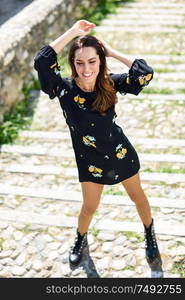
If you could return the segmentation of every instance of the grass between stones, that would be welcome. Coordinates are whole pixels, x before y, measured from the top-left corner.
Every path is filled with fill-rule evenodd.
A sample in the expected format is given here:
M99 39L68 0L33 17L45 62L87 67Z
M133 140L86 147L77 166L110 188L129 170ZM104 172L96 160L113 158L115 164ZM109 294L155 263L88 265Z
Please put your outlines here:
M154 68L154 71L158 73L170 73L173 71L167 67L165 68ZM173 72L176 73L179 71L175 69L174 68ZM184 80L183 78L182 80Z
M123 193L124 192L120 191L114 187L109 187L111 188L105 188L107 189L103 191L103 195L119 195L123 196Z
M185 278L185 256L183 255L184 256L179 256L177 257L175 262L174 262L170 271L173 275L173 273L175 274L179 274L181 278Z
M17 139L19 130L24 130L28 129L31 123L32 117L34 112L33 103L33 98L31 95L31 91L34 90L39 90L40 88L39 82L34 77L33 80L28 83L25 83L22 90L24 96L23 97L16 106L13 106L10 111L4 113L2 122L0 124L0 144L11 144Z
M126 239L136 238L137 240L137 242L143 242L144 240L143 236L140 236L142 235L135 233L137 232L128 232L124 231L126 232L122 232L120 233L128 238Z
M176 92L176 90L175 89L165 88L160 88L148 87L144 89L143 88L142 93L147 94L175 94ZM182 92L183 94L184 90L184 89L178 89L178 92L180 93Z
M100 232L100 230L96 228L94 226L89 229L89 230L91 234L95 237L97 237Z
M152 173L155 172L162 173L181 174L185 174L185 168L180 168L179 166L175 166L175 167L171 164L165 164L167 165L160 163L156 166L152 167L144 167L142 169L143 172L148 172ZM151 162L150 165L151 166Z
M0 250L3 250L3 242L5 241L1 236L0 241Z

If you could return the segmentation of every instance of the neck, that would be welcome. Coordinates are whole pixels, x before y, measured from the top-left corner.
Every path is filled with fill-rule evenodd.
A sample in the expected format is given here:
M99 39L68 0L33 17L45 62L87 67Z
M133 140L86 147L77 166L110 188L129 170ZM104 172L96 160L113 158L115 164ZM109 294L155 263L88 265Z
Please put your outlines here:
M89 92L91 92L95 90L95 82L94 84L90 83L89 84L85 83L82 83L77 77L76 81L77 85L83 90Z

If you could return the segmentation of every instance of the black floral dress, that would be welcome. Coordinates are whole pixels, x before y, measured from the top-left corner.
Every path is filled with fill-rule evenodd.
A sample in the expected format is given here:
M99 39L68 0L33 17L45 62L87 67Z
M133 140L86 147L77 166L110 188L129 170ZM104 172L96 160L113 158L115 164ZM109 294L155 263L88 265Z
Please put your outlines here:
M41 85L42 90L49 95L50 99L58 97L65 119L70 131L73 146L78 169L79 181L82 182L89 181L101 184L114 185L136 174L140 168L138 156L134 148L124 134L121 127L117 125L115 121L116 117L115 106L109 108L103 116L98 112L91 109L92 104L96 97L96 92L85 92L79 88L74 79L68 78L62 78L60 74L60 68L57 62L57 54L51 46L47 45L40 49L36 55L34 61L34 68L38 71L38 75ZM110 74L114 82L114 87L116 91L124 94L129 93L138 95L142 88L149 83L153 76L153 71L151 67L147 65L143 59L136 59L133 63L128 73L118 74Z

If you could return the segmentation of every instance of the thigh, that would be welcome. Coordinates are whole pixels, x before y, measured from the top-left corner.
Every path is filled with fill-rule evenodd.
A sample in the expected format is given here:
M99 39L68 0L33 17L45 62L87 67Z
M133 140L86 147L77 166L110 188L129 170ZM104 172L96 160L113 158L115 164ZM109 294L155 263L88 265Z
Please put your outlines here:
M90 206L96 208L97 208L98 205L100 201L101 196L104 186L103 184L99 184L91 182L82 182L81 185L82 186L83 202L85 206Z
M134 196L137 197L141 196L144 193L142 188L141 185L140 177L139 172L138 173L131 177L121 182L124 187L126 190L129 196L134 197Z

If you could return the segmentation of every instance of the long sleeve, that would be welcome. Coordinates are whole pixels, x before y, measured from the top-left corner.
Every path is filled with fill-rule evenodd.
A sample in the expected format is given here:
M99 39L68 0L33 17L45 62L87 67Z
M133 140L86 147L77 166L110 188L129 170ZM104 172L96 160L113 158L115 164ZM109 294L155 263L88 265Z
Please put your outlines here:
M52 99L59 95L59 94L61 90L63 81L60 75L60 68L58 64L57 58L57 54L56 53L52 47L48 45L47 45L43 47L36 53L36 55L34 59L34 68L36 69L38 73L38 77L41 85L41 89L46 93L49 95L50 99Z
M120 92L122 94L130 93L131 94L138 95L145 86L149 84L153 77L153 69L147 64L145 60L141 59L135 59L128 73L116 74L111 73L110 75L114 82L115 86L114 86L116 91Z

